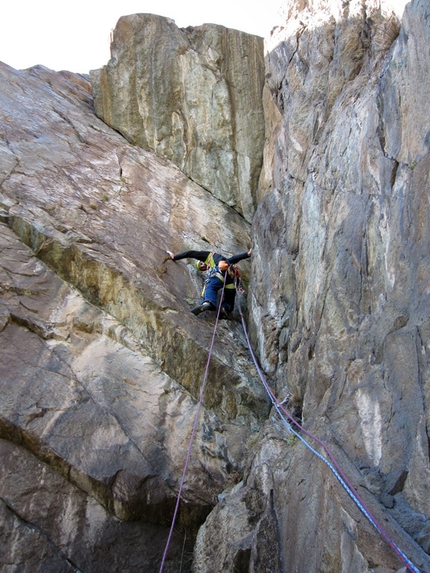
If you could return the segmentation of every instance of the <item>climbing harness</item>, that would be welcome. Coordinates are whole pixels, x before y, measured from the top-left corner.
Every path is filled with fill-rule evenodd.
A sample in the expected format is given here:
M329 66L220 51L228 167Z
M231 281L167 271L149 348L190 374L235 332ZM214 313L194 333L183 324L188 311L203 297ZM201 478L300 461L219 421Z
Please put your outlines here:
M329 448L319 439L302 427L277 399L267 382L259 366L251 345L248 335L244 318L239 300L238 306L243 329L254 364L261 380L270 400L278 413L281 419L290 431L313 453L326 464L351 498L357 506L369 521L377 530L399 558L403 562L407 569L413 573L421 573L419 569L415 566L403 552L387 534L368 509L358 493L351 484L339 466ZM318 452L291 426L292 422L299 430L318 443L325 451L331 461L328 460Z
M191 451L196 431L203 399L203 396L207 380L209 370L209 366L211 358L218 324L221 310L221 305L219 303L208 356L206 367L202 383L193 426L190 438L185 462L179 488L176 501L174 512L168 537L166 543L159 571L159 573L163 572L165 562L178 512L181 499L182 490L185 482L185 477L188 467L191 455ZM224 292L224 285L221 292L221 302Z
M211 278L215 277L224 282L224 277L222 273L216 265L215 267L213 267L208 271L205 280L206 285L210 280Z
M201 297L204 298L204 294L207 286L211 279L214 277L218 278L222 282L224 283L224 289L232 289L236 288L234 282L226 284L225 280L226 274L221 271L218 266L214 266L209 269L206 275L204 282L203 288L201 293ZM229 265L232 267L236 267L236 272L240 274L237 269L236 265Z

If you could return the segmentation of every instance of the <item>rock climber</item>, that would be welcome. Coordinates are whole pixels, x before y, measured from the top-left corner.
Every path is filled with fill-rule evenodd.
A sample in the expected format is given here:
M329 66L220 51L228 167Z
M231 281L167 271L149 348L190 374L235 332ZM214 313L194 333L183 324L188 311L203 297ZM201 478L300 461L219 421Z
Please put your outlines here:
M229 318L228 313L232 311L234 307L236 292L235 280L236 272L235 264L240 261L250 257L252 253L252 248L248 251L228 258L216 252L191 250L180 253L176 255L169 251L167 253L171 259L175 261L186 258L192 258L197 259L196 266L197 270L202 271L209 271L205 283L202 294L202 302L190 311L197 316L205 310L215 311L217 307L217 299L218 291L222 288L225 283L223 300L221 304L220 318Z

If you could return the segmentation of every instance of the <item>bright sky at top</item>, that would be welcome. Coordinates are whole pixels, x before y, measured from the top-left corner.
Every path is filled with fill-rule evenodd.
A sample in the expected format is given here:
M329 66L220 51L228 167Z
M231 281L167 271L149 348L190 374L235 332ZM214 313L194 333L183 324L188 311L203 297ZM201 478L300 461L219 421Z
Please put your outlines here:
M24 69L39 63L55 71L66 70L79 73L88 73L90 69L100 68L107 63L110 57L110 33L121 16L136 13L150 13L168 17L174 20L179 27L196 26L206 23L218 24L265 37L269 35L271 29L279 23L278 9L280 0L261 0L257 2L250 0L107 0L74 0L62 2L57 0L2 0L0 7L0 61L18 69Z

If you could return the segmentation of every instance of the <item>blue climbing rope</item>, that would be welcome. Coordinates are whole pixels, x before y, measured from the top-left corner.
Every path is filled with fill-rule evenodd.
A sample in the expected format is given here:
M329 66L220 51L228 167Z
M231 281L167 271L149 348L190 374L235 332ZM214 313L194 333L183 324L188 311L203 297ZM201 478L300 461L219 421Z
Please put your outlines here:
M381 535L411 573L421 573L419 569L415 566L405 554L386 533L368 509L358 493L348 481L327 446L319 439L303 428L283 406L277 399L267 382L262 372L251 346L242 310L239 301L238 305L243 329L252 358L257 371L270 400L278 413L281 419L290 431L314 454L329 468L350 497L365 516ZM292 422L298 429L317 442L322 446L330 458L331 462L318 452L291 426Z

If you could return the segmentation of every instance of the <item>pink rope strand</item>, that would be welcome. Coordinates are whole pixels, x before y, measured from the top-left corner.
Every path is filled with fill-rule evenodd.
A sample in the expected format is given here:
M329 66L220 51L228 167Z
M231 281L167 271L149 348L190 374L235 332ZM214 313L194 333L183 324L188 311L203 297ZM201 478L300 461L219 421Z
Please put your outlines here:
M212 354L221 307L220 303L217 310L215 323L204 376L200 391L199 399L190 438L185 462L178 492L173 516L169 533L165 547L159 571L159 573L163 572L165 562L172 536L178 512L183 488L185 480L185 476L187 471L191 455L191 451L197 427L203 400L203 396L207 380L209 370L209 366ZM220 302L222 302L224 291L225 281L222 289Z

